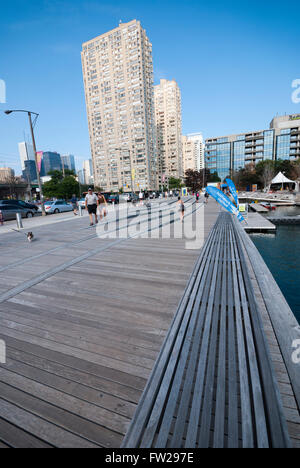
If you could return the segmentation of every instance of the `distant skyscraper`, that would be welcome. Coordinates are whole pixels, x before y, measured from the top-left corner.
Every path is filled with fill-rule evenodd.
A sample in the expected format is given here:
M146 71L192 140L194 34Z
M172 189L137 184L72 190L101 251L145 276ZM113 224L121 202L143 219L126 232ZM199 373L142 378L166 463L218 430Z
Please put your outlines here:
M54 170L62 171L62 165L61 158L60 154L59 154L55 152L44 152L43 155L41 176L47 176L49 172L53 171Z
M120 24L117 28L83 44L82 53L82 63L92 158L93 160L95 185L106 191L130 187L132 174L133 176L135 189L156 189L156 159L154 113L152 46L146 34L139 21L134 20L128 23Z
M61 158L62 164L64 165L65 169L74 170L72 171L76 172L75 159L76 158L72 155L62 155Z
M163 79L160 83L154 87L155 107L155 117L157 144L159 167L159 181L165 175L171 177L179 178L183 176L182 149L182 127L181 104L181 93L176 81L170 81Z
M84 171L83 170L79 170L77 176L78 176L78 180L81 185L84 185L85 183L84 175Z
M25 161L29 161L30 160L34 161L35 159L35 157L32 145L26 142L20 142L18 145L20 158L22 171L25 170Z
M94 182L93 175L93 166L92 161L90 158L89 160L85 160L83 163L83 169L84 179L84 183L88 185L93 183Z
M204 144L203 137L201 133L195 134L190 134L186 136L182 136L183 158L183 164L184 174L189 169L196 170L198 171L204 168Z
M36 167L35 161L29 160L30 161L25 161L25 168L22 172L22 176L24 180L30 183L37 180L37 176Z

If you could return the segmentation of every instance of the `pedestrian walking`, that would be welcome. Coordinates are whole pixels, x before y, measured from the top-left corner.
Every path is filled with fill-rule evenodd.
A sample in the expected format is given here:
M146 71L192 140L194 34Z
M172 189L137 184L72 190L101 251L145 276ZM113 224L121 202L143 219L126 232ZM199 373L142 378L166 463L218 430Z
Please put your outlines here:
M107 203L105 196L101 193L99 193L98 196L98 207L97 212L100 219L101 220L105 217L106 217L108 212Z
M181 222L183 222L184 218L185 208L184 203L180 196L179 195L178 200L177 204L179 205L180 216L181 218Z
M97 212L98 198L91 188L89 188L85 200L85 205L89 215L90 219L90 226L94 226L93 219L93 214L95 219L95 224L97 224L98 223Z
M209 195L206 190L204 197L205 199L205 204L207 204L208 203Z
M199 200L199 196L200 196L199 192L196 192L196 201L198 204Z
M78 200L75 194L74 193L71 200L72 208L73 206L73 210L75 217L78 213Z
M143 204L144 195L142 191L140 191L139 195L139 199L140 205L144 205Z

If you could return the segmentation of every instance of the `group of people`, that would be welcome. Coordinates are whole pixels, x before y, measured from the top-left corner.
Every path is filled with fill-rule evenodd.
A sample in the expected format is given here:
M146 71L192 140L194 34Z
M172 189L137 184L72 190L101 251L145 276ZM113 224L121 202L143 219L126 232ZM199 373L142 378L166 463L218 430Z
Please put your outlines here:
M98 224L98 215L101 221L107 214L107 202L105 196L101 193L95 194L90 187L87 194L85 198L85 206L88 212L90 219L90 226L93 226L95 220L95 224ZM185 208L184 202L181 197L179 195L178 200L179 210L182 222L184 218ZM78 201L76 195L73 195L71 202L73 206L74 215L78 215ZM204 195L205 205L208 201L209 195L206 191ZM200 195L198 191L196 194L196 200L198 203ZM140 202L143 200L141 196L139 196Z
M95 220L95 224L98 224L98 215L101 221L107 215L108 210L107 207L107 203L106 199L104 195L100 193L96 194L90 187L87 194L85 198L85 207L88 212L90 219L90 226L93 226ZM78 201L76 195L74 194L71 201L73 207L74 215L78 215Z

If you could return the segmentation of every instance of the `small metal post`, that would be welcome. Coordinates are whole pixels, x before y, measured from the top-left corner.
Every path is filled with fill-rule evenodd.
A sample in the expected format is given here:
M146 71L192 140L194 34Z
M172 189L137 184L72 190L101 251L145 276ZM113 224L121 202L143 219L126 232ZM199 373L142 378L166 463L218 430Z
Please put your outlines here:
M83 206L79 205L79 216L82 217L83 216L83 212L82 207Z
M20 213L16 213L16 216L17 226L19 230L22 229L23 229L22 218Z

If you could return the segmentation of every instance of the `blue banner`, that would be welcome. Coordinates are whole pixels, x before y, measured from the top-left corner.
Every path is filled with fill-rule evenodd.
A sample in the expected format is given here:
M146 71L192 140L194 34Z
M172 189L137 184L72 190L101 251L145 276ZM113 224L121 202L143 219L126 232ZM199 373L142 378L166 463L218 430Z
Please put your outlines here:
M212 186L207 186L206 189L207 193L210 195L221 205L228 211L233 214L238 218L240 222L241 222L245 221L243 217L237 208L231 201L222 191L217 188Z
M231 179L226 179L226 182L233 197L235 201L237 207L238 209L239 203L237 191L235 185Z

